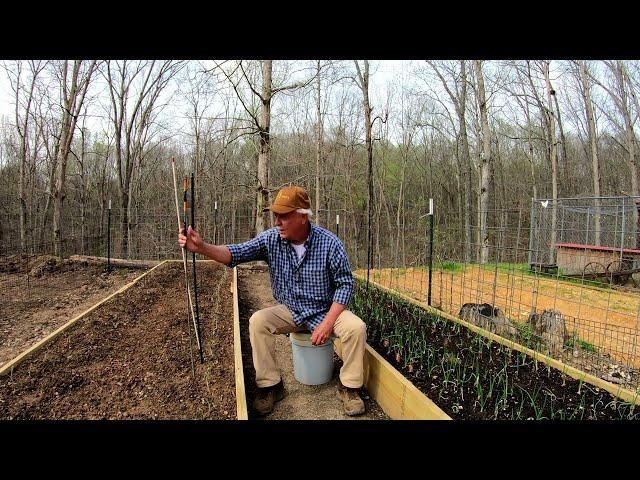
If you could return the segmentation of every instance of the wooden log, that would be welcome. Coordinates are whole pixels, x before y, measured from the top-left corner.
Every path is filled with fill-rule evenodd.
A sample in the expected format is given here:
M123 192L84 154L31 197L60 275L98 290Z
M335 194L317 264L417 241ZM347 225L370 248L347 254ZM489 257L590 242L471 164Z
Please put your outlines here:
M110 261L111 264L118 267L139 268L151 268L156 266L161 263L160 261L146 260L139 260L117 259L112 258ZM71 255L68 260L80 262L86 262L90 264L107 264L108 260L107 257L103 257L80 255Z

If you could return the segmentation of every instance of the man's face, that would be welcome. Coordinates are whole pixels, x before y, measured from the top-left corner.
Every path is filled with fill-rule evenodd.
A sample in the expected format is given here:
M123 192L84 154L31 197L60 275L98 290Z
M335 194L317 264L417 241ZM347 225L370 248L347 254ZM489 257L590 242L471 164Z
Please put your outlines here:
M280 238L287 240L296 239L300 237L300 235L304 234L306 229L305 224L306 224L305 215L293 211L286 214L279 214L274 212L275 223L279 230Z

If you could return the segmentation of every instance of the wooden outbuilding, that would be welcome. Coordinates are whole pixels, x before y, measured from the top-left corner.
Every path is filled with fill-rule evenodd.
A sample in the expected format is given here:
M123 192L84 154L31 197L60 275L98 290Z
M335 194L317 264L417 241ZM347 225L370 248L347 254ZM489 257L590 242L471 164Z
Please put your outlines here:
M584 244L570 243L558 243L555 245L557 256L556 264L561 273L565 275L581 275L583 274L592 275L600 273L616 272L634 269L640 264L640 249L620 248Z

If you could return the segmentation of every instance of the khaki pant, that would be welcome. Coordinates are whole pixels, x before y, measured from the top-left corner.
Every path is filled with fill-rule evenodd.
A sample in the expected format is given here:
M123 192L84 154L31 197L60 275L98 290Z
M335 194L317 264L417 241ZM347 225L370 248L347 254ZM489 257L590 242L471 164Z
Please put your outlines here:
M305 325L299 327L294 323L292 315L286 306L278 305L257 311L250 318L249 329L254 367L256 371L256 383L259 388L267 387L277 384L281 378L275 362L275 335L308 330ZM340 371L340 380L346 387L355 388L363 387L363 363L366 339L366 325L360 318L348 310L344 310L337 319L334 325L333 334L341 339L343 365Z

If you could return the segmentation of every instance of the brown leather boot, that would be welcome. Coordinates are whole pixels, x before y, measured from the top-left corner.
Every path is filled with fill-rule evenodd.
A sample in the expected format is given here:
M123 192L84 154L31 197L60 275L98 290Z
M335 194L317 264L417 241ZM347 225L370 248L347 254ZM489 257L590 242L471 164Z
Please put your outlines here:
M266 415L272 412L274 407L275 402L279 401L285 396L285 392L282 380L278 384L268 387L258 388L258 392L254 400L253 405L254 409L262 416Z
M359 394L359 388L350 388L343 385L341 381L338 382L338 397L342 400L345 414L349 416L353 416L363 414L365 411L365 405Z

